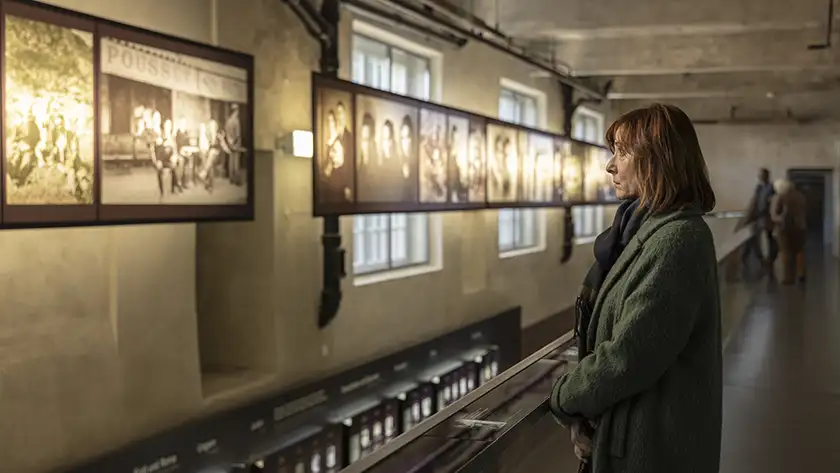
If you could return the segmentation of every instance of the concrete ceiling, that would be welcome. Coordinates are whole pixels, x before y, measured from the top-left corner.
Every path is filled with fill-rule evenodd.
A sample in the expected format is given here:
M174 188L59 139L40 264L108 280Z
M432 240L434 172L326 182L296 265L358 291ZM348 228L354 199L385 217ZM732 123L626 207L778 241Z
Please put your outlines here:
M681 0L460 0L461 5L511 36L532 51L568 64L576 76L613 80L610 98L622 103L620 109L653 101L667 101L694 111L699 119L728 118L733 107L744 117L795 117L805 119L840 119L840 36L834 35L832 48L813 50L807 46L826 42L828 0L708 0L702 2Z

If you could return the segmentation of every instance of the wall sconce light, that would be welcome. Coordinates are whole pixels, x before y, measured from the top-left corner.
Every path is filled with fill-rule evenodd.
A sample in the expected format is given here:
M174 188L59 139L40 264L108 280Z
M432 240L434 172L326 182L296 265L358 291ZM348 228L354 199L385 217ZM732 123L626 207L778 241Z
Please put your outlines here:
M312 132L305 130L295 130L290 133L277 138L275 145L275 149L279 150L285 153L298 157L311 159L314 155L314 141Z

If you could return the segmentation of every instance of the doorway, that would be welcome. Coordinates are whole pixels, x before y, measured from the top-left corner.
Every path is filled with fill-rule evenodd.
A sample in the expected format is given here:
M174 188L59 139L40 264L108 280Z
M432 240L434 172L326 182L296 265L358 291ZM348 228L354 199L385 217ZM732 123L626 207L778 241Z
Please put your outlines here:
M824 245L831 245L834 239L833 233L834 225L834 204L833 200L834 170L821 168L792 168L787 171L787 176L797 188L805 197L807 205L807 220L809 239L819 241Z

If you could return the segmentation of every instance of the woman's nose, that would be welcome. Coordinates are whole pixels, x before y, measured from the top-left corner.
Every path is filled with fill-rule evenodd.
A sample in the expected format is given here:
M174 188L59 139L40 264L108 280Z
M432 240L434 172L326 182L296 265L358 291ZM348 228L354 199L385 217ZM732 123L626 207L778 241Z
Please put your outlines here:
M606 167L606 171L610 174L614 174L616 173L615 160L615 156L613 156L607 163Z

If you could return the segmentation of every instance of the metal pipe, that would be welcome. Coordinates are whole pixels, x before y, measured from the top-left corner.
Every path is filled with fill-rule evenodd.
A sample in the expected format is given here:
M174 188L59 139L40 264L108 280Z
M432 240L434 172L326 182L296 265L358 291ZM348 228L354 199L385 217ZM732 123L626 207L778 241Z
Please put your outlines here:
M826 33L826 38L824 43L820 44L809 44L808 47L809 50L819 50L831 48L832 43L832 39L834 18L834 0L828 0L828 13Z
M492 40L481 34L464 27L455 24L441 17L429 8L421 8L401 0L379 0L386 4L440 25L453 32L484 44L504 53L512 56L536 68L547 72L557 77L560 82L568 85L585 94L600 100L607 100L606 95L573 79L565 73L557 69L555 65L550 65L540 60L514 48L509 45L504 45Z
M465 46L468 40L462 37L449 33L438 31L410 20L395 13L381 9L359 0L342 0L348 7L358 13L369 15L386 21L396 27L406 28L434 38L459 48Z
M447 0L420 0L421 3L429 7L444 9L445 12L459 20L465 21L482 30L493 35L509 44L513 44L514 38L506 34L497 27L491 26L484 20L468 10ZM572 66L562 61L557 60L552 53L552 63L560 65L568 70L573 70Z
M314 7L310 4L308 0L284 0L303 24L308 33L315 38L324 46L328 46L332 41L329 31L329 27Z

